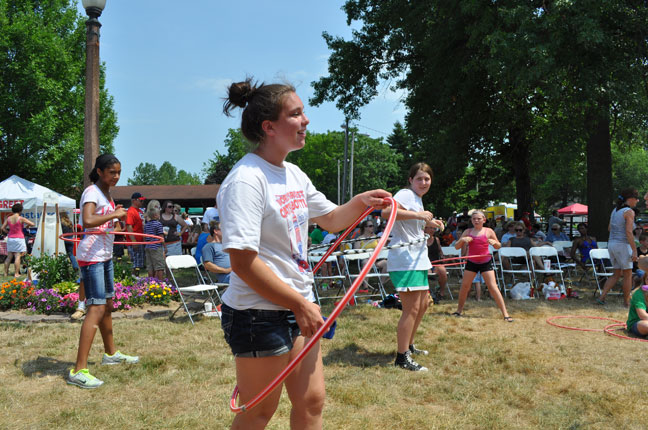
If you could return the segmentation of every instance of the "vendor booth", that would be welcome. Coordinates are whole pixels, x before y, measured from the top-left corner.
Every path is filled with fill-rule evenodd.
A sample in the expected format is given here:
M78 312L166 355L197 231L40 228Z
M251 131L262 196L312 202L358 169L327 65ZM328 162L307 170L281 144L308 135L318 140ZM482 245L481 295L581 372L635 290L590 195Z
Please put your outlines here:
M60 222L58 214L63 211L71 212L70 218L73 218L72 213L76 207L76 202L72 199L45 187L14 175L0 183L0 222L3 222L5 218L11 215L12 206L20 202L23 206L22 216L32 221L38 228L32 251L32 255L65 253L64 242L57 237L61 234Z

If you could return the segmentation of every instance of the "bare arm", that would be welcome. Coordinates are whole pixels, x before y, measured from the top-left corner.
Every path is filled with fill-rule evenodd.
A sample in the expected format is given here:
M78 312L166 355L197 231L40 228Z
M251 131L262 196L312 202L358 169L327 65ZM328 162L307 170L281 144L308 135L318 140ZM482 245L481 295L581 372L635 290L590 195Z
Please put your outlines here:
M25 224L30 227L34 227L36 225L33 222L23 217L20 217L20 221L24 224Z
M496 249L500 249L502 245L501 244L493 230L489 228L487 231L487 236L489 244L493 246L495 250Z
M203 264L206 270L213 273L226 274L231 273L232 269L230 268L226 268L219 266L214 263L210 261L203 261Z
M278 305L289 309L294 313L302 334L306 337L311 337L324 322L321 316L319 306L307 300L279 278L258 256L257 252L246 250L240 250L228 248L232 270L251 288L258 294L268 300Z
M181 216L177 215L174 215L176 220L181 226L181 230L178 234L178 236L182 236L184 232L189 230L190 227L188 225Z
M634 219L634 210L627 210L623 215L625 219L626 233L626 237L632 249L632 261L635 262L637 261L637 251L633 233Z
M459 249L462 248L470 242L472 241L472 237L468 235L471 229L466 229L462 234L462 235L455 243L455 249Z
M638 308L635 308L637 315L641 320L648 320L648 313L646 310Z
M337 207L332 211L327 214L317 217L311 219L328 231L340 231L352 224L363 211L369 206L381 209L385 207L384 198L391 197L391 193L379 189L362 193L355 196L348 202L343 205Z

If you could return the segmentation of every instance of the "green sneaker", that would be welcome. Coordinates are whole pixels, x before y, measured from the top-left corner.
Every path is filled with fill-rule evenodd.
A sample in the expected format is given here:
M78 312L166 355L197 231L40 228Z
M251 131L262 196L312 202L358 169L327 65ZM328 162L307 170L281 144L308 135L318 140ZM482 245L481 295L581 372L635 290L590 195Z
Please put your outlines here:
M102 365L113 365L125 363L128 364L134 364L139 362L139 356L131 356L124 354L123 355L120 351L116 351L114 355L111 356L105 353L104 354L102 360Z
M66 379L66 383L73 385L86 389L92 389L100 387L104 382L90 374L88 368L83 368L85 369L81 369L75 374L71 368Z

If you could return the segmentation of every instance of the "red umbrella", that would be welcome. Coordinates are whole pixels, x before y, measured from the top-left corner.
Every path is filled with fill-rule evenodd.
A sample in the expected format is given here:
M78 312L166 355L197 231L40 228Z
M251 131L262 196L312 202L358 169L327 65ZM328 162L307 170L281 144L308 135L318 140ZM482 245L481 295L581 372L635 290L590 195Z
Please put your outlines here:
M579 203L575 203L573 204L565 207L558 210L559 215L560 214L571 215L587 215L588 213L588 207L585 205Z

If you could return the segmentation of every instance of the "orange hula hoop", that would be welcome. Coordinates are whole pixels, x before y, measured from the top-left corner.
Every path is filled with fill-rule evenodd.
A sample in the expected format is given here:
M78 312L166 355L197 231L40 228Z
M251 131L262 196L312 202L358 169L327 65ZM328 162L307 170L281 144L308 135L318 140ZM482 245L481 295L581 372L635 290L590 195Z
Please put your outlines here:
M137 245L156 244L165 242L163 238L159 236L141 233L122 231L84 231L82 232L76 232L64 233L59 236L60 239L68 242L79 243L82 239L78 236L93 235L105 235L109 234L116 235L135 236L143 239L148 238L156 239L153 241L114 241L113 244L128 245L132 246Z

